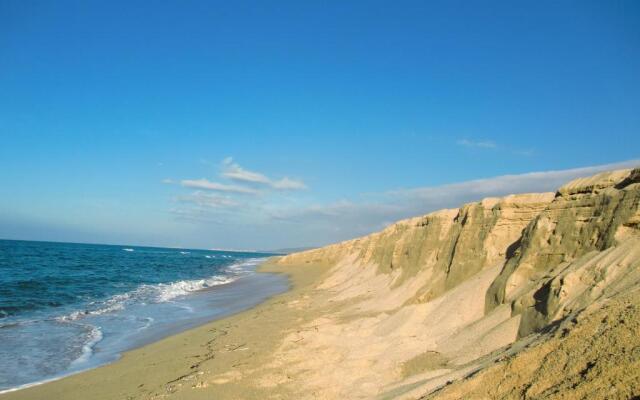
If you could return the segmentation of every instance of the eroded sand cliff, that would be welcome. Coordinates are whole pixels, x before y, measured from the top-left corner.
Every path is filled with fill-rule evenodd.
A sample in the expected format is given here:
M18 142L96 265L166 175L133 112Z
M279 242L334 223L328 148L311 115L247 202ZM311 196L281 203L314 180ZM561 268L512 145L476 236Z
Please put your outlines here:
M640 339L629 330L638 325L638 292L640 280L640 169L609 172L571 182L554 193L517 195L497 199L493 198L397 223L373 235L281 258L277 263L287 265L326 263L331 267L329 275L316 287L330 293L328 301L335 304L334 310L307 323L301 331L289 334L274 355L273 373L262 380L264 385L286 383L286 376L299 376L298 395L313 393L320 398L416 398L429 395L456 398L582 397L579 393L616 388L603 398L640 392L638 367Z

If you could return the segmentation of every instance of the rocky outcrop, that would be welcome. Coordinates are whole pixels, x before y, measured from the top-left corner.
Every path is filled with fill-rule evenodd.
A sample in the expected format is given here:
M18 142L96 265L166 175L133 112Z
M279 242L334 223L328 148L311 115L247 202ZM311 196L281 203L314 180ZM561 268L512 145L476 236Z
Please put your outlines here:
M520 243L487 293L487 312L504 303L512 304L514 313L523 314L520 337L545 327L550 321L564 316L568 311L560 312L566 302L572 297L578 282L591 286L605 283L604 279L612 279L620 270L611 266L624 264L625 271L639 272L634 264L627 265L630 253L635 254L631 259L638 261L632 244L624 243L639 233L637 223L640 207L640 175L636 169L602 173L588 178L577 179L560 188L554 199L529 225L522 235ZM620 254L623 260L611 260ZM592 279L585 277L596 274Z
M329 294L332 313L312 323L302 342L296 335L295 346L284 345L277 350L277 358L302 367L289 367L284 373L301 374L316 393L325 398L368 398L374 396L393 398L414 398L433 393L455 381L472 383L466 377L484 370L505 357L517 357L523 348L556 342L550 339L560 326L570 331L580 324L566 325L600 309L605 304L640 289L640 169L608 172L570 182L553 193L516 195L489 199L399 222L378 233L341 243L280 258L277 263L287 265L324 264L331 268L317 289ZM323 363L332 363L335 367L332 387L331 374L312 372ZM311 366L304 356L310 352L318 355ZM331 359L323 359L321 349L331 349ZM365 365L366 373L353 372ZM551 354L558 342L544 354ZM578 342L581 334L572 336Z
M458 209L441 210L427 215L398 222L377 233L364 237L317 249L285 256L277 262L282 264L327 263L331 265L348 264L347 268L367 266L379 274L388 275L390 287L397 287L421 274L423 285L416 292L413 301L422 302L435 298L487 267L501 265L506 260L510 247L516 243L522 231L554 198L554 193L513 195L502 198L488 198L476 203L470 203ZM428 278L424 277L425 271L429 271Z

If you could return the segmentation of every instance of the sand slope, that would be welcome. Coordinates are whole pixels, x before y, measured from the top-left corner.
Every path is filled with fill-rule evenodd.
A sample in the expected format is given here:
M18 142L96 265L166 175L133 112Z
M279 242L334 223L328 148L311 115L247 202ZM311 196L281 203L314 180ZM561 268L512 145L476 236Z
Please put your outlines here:
M324 398L420 397L452 381L474 374L524 347L549 341L545 349L565 342L551 339L554 325L575 318L638 290L640 281L640 170L624 170L604 173L569 183L553 194L520 195L468 204L457 210L446 210L395 224L377 234L321 249L290 255L279 260L281 264L299 264L331 259L335 264L330 275L319 287L336 292L333 301L346 303L338 314L322 318L324 328L305 336L305 341L293 348L282 346L277 355L291 361L293 366L283 363L283 370L305 376L299 395L311 387ZM311 363L303 361L303 353L319 354ZM624 328L605 324L605 328L617 334ZM327 374L320 365L335 365L333 373ZM529 396L546 394L530 389ZM640 345L640 339L631 338L631 344ZM523 373L522 382L532 378ZM559 391L571 391L565 384ZM463 386L455 395L462 397ZM577 334L570 336L578 341L581 336ZM568 363L581 364L575 358Z

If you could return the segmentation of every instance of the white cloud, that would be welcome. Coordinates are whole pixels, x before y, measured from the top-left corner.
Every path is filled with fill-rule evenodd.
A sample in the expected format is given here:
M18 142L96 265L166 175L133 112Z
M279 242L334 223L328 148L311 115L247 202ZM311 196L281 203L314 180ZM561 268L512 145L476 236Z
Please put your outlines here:
M424 214L444 208L455 208L469 202L478 201L487 197L494 197L517 193L552 192L570 180L595 174L602 171L640 166L640 159L626 162L581 168L553 171L535 172L516 175L507 175L438 186L398 190L368 195L359 200L344 200L332 203L311 205L306 207L282 209L271 211L269 216L275 221L292 223L301 229L311 226L320 231L340 232L334 240L347 239L379 230L393 221Z
M196 191L188 195L180 196L177 199L182 202L188 203L192 203L202 207L206 207L218 209L223 208L229 208L234 207L240 205L237 201L233 199L228 196L224 196L217 194L208 193L201 191Z
M238 190L247 190L244 186L226 185L205 180L188 181L201 190L177 199L184 204L171 212L178 218L198 225L201 230L209 229L206 234L226 236L215 229L224 224L226 230L233 230L265 240L278 241L280 246L320 245L364 235L382 229L392 221L425 214L439 209L459 207L463 204L487 197L502 196L513 193L542 192L554 191L565 183L575 178L592 175L601 171L639 166L640 160L581 168L508 175L436 186L395 190L358 196L331 202L310 204L306 198L275 198L267 196L240 196ZM214 192L207 192L203 188Z
M223 160L223 166L224 168L221 176L236 181L254 184L259 184L266 185L274 189L281 190L295 190L306 189L307 187L304 182L286 177L278 180L274 180L261 173L247 170L243 168L237 163L234 162L232 157L228 157Z
M224 184L216 182L212 182L204 178L194 180L182 180L181 183L182 186L192 188L209 190L222 192L226 192L248 194L256 194L259 192L254 189L242 186L236 185L232 185Z
M305 189L308 187L302 181L298 180L291 179L287 177L285 177L279 180L273 181L270 183L273 188L283 190L294 190Z
M254 183L270 184L271 180L263 174L256 172L249 171L239 166L239 164L233 162L232 157L228 157L223 160L224 171L222 173L223 177L238 181Z

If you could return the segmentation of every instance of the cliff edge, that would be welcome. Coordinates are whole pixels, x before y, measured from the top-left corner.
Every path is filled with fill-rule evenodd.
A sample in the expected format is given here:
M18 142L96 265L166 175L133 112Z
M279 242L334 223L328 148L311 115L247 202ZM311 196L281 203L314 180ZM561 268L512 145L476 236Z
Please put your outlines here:
M490 199L398 222L378 233L318 249L288 255L275 260L280 265L324 264L329 270L315 289L327 295L324 305L332 310L305 324L301 330L289 333L275 352L273 366L277 372L264 379L263 385L286 383L286 376L298 376L300 397L312 392L318 398L626 398L640 392L640 341L637 337L640 278L640 169L612 171L572 181L552 193L514 195ZM303 300L295 307L307 307Z

